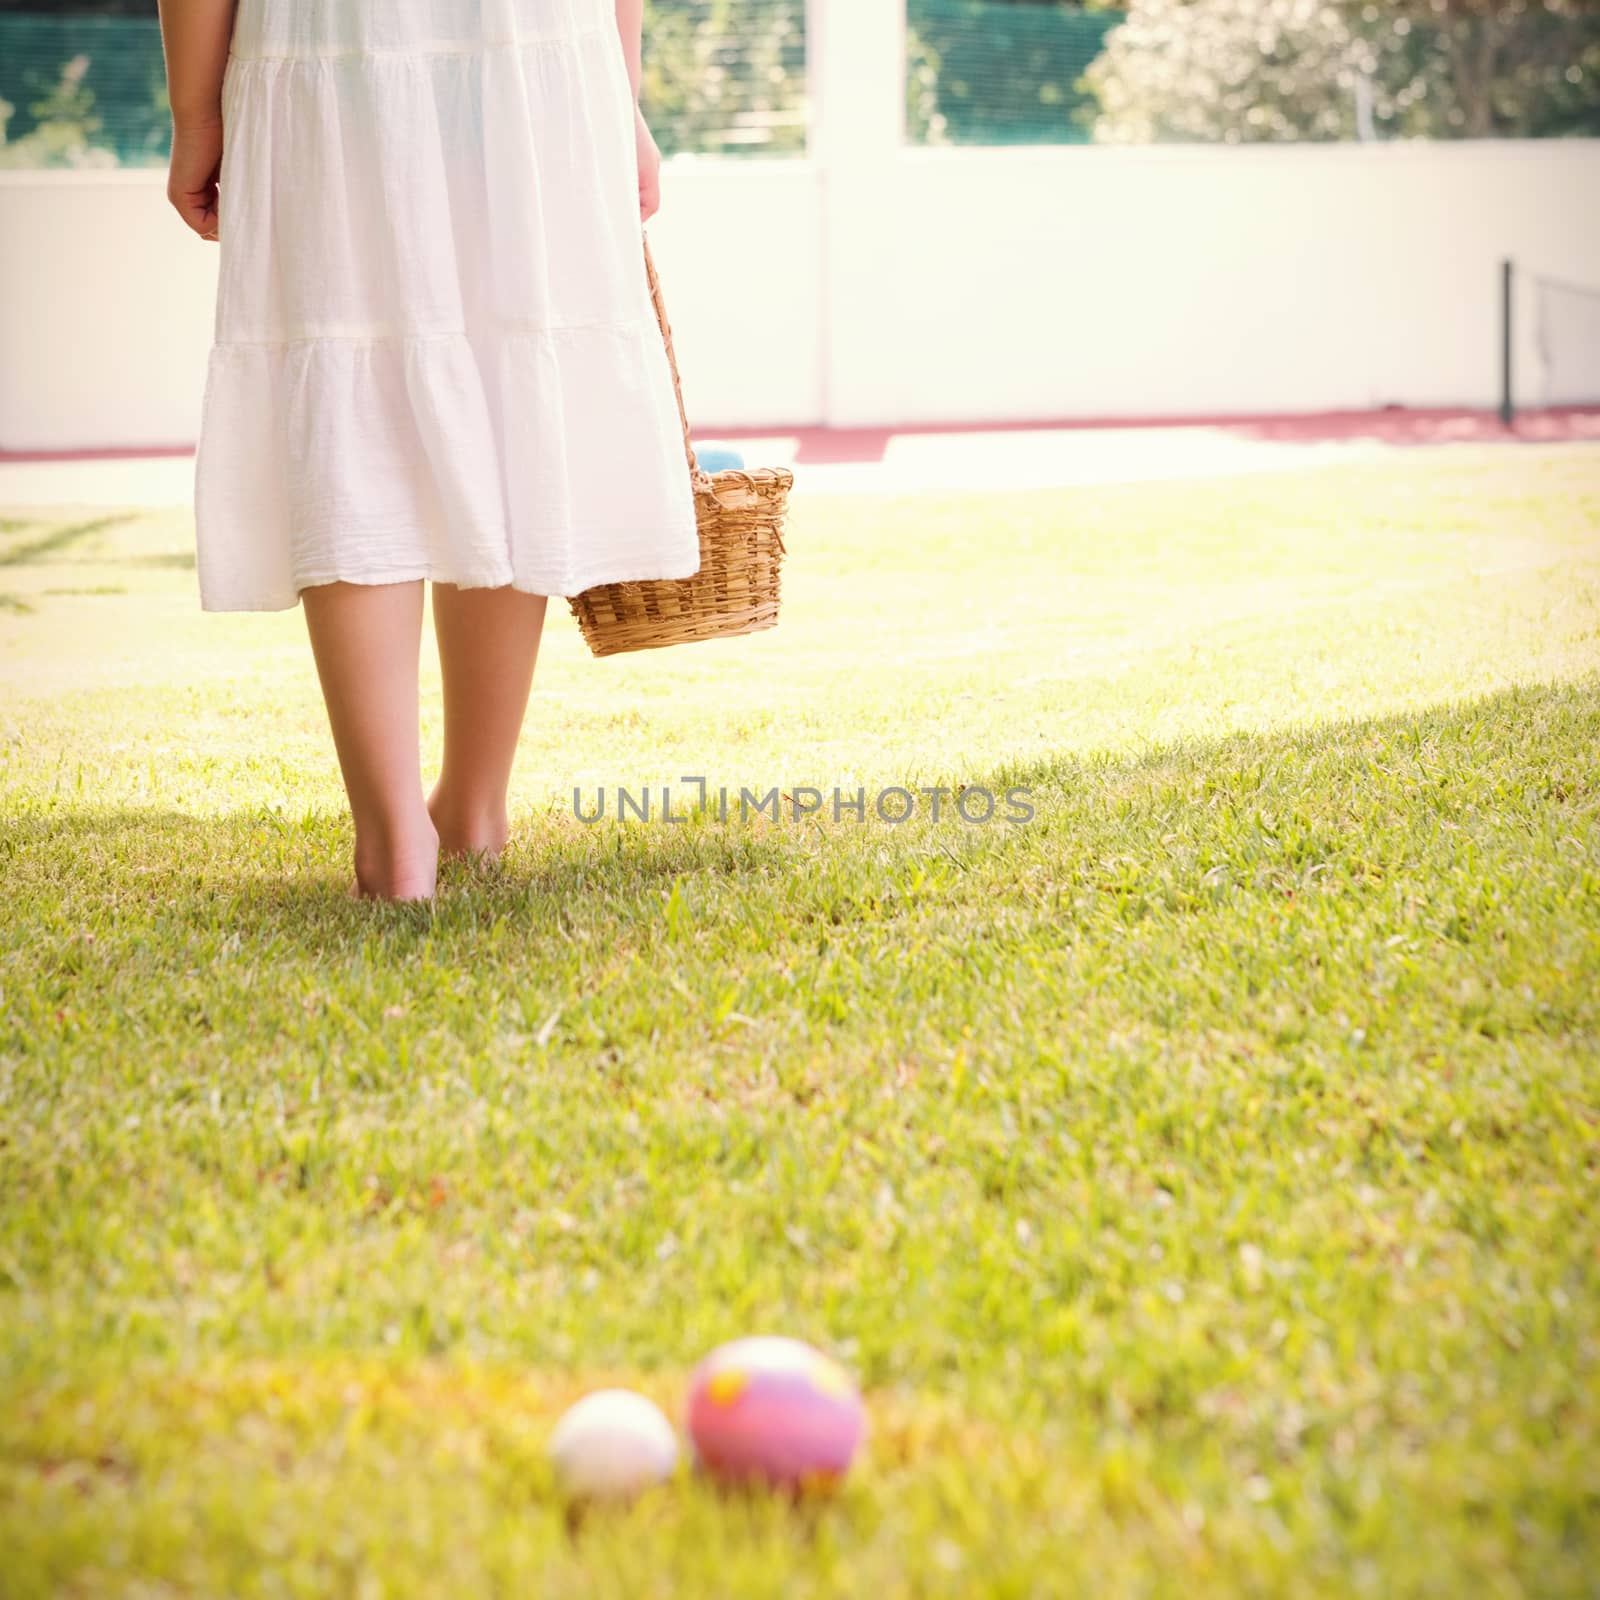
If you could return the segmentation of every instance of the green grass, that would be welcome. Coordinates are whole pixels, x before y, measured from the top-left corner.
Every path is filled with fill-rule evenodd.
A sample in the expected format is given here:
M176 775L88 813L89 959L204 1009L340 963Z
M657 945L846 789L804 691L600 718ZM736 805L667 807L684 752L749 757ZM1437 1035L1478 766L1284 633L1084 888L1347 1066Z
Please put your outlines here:
M450 876L431 911L345 900L349 836L299 616L201 616L181 517L74 514L0 522L4 588L23 606L0 612L0 1533L6 1594L801 1595L1590 1594L1600 1564L1600 769L1600 451L1451 452L1246 482L796 505L782 628L739 642L594 663L555 607L519 773L517 838L499 868ZM681 1482L624 1512L568 1522L542 1454L558 1410L592 1384L634 1382L677 1411L688 1366L716 1341L748 1331L792 1331L841 1354L866 1386L872 1436L838 1498L798 1509ZM584 826L572 817L573 787L671 785L697 772L717 786L1030 785L1037 815L1027 826L768 820Z

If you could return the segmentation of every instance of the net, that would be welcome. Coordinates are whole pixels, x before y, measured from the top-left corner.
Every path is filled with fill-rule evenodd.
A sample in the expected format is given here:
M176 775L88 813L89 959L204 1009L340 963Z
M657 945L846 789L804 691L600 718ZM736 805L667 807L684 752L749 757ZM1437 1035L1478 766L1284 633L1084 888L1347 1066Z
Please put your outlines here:
M1065 144L1086 142L1090 136L1084 115L1091 101L1077 85L1084 72L1101 53L1107 36L1123 19L1123 13L1000 0L907 0L908 83L907 139L925 144Z
M152 4L150 16L0 13L0 166L162 165L171 145L161 37Z
M171 148L161 38L154 0L136 15L113 15L47 10L0 9L0 167L163 165ZM686 151L734 155L803 153L806 144L805 69L805 0L647 0L644 104L663 153Z
M664 154L683 152L735 155L798 155L806 149L806 0L647 0L645 20L646 45L642 101L653 133Z
M1056 0L907 0L907 137L913 144L1077 144L1097 134L1115 142L1394 137L1542 137L1600 134L1600 18L1586 10L1552 11L1552 2L1443 18L1441 2L1331 7L1305 3L1281 8L1294 25L1269 52L1259 42L1253 7L1168 0L1117 37L1128 10ZM0 166L143 164L165 161L169 137L155 0L0 0ZM806 148L806 0L646 0L645 103L657 140L667 154L795 155ZM1085 71L1103 58L1117 86L1115 117L1082 87ZM893 5L899 0L826 0L833 7Z
M1543 370L1542 399L1546 406L1600 405L1600 289L1536 275L1533 279L1535 303L1535 338Z

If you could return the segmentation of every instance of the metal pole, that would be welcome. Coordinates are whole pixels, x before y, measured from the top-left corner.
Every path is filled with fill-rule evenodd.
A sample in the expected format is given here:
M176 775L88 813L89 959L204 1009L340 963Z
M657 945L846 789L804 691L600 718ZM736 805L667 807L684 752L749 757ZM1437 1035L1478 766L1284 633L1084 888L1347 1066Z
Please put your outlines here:
M1502 424L1508 428L1513 425L1515 417L1514 374L1514 287L1515 275L1514 262L1508 258L1502 262L1502 286L1501 309L1502 335L1502 395L1500 413Z

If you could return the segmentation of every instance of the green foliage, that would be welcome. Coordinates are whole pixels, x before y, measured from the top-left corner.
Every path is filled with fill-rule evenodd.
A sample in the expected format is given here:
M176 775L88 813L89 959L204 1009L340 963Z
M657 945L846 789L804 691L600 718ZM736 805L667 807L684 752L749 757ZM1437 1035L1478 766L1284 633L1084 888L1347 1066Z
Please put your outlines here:
M54 90L29 107L31 130L20 139L8 140L7 129L16 107L0 98L0 168L116 166L116 156L97 142L102 124L93 111L95 94L83 83L89 67L89 57L80 55L67 63Z
M49 1595L858 1596L1582 1596L1600 1567L1593 1464L1600 1455L1600 775L1600 451L1467 450L1246 480L1023 493L796 500L781 629L739 643L595 663L555 606L517 780L516 841L500 867L448 875L432 909L362 906L344 896L350 836L301 617L200 615L186 517L31 516L0 523L4 588L32 609L0 614L0 1535L7 1600ZM800 1508L678 1484L619 1516L565 1517L542 1453L558 1410L590 1384L637 1382L677 1413L689 1362L723 1336L770 1328L837 1350L865 1382L872 1427L862 1467L836 1501ZM707 782L1033 786L1031 825L577 824L572 786Z
M94 5L44 11L35 6L9 6L0 1L0 106L11 105L11 146L0 145L0 165L151 163L166 160L170 133L160 38L152 4ZM647 0L644 101L664 152L796 154L806 148L804 0ZM87 106L92 96L98 119L69 115L63 107L36 113L69 71Z
M643 105L662 152L801 154L806 146L804 0L646 0Z
M0 166L156 164L165 161L171 131L159 28L149 17L0 13L0 101L10 108L0 133Z
M157 0L0 0L0 13L46 14L79 17L106 15L118 15L150 19L157 15Z
M1314 140L1357 138L1365 96L1377 135L1447 138L1600 135L1600 16L1582 0L1159 0L908 0L907 130L912 143L981 143ZM0 0L0 133L9 115L11 145L0 144L0 166L163 161L169 133L153 0L79 0L42 9L37 0ZM807 134L804 0L647 0L644 100L664 152L803 154ZM83 106L36 114L73 70Z
M1361 135L1363 96L1370 106L1371 131L1378 135L1446 138L1531 137L1600 134L1600 16L1578 0L1230 0L1131 0L1127 16L1083 81L1098 105L1084 116L1099 141L1129 143L1174 140L1235 142L1350 139Z
M1078 82L1120 17L1119 11L1086 11L1076 6L1026 4L1011 0L908 0L908 137L912 142L938 144L1080 143L1088 137L1078 113L1087 100Z

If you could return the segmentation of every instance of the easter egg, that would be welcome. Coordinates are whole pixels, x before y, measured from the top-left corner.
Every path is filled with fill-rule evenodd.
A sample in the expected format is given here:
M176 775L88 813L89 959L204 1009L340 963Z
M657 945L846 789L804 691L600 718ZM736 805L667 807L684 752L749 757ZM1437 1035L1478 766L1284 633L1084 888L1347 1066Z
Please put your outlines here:
M728 444L708 442L695 446L696 459L701 469L709 473L732 469L744 470L746 463L741 452Z
M758 1481L795 1488L839 1478L849 1466L865 1432L865 1412L857 1387L841 1366L808 1344L789 1338L762 1336L736 1340L718 1347L700 1363L692 1376L687 1420L699 1467L724 1482Z
M644 1396L628 1390L606 1388L585 1396L563 1414L552 1434L548 1449L559 1484L570 1497L625 1500L671 1476L678 1458L678 1440L671 1423L658 1406Z

